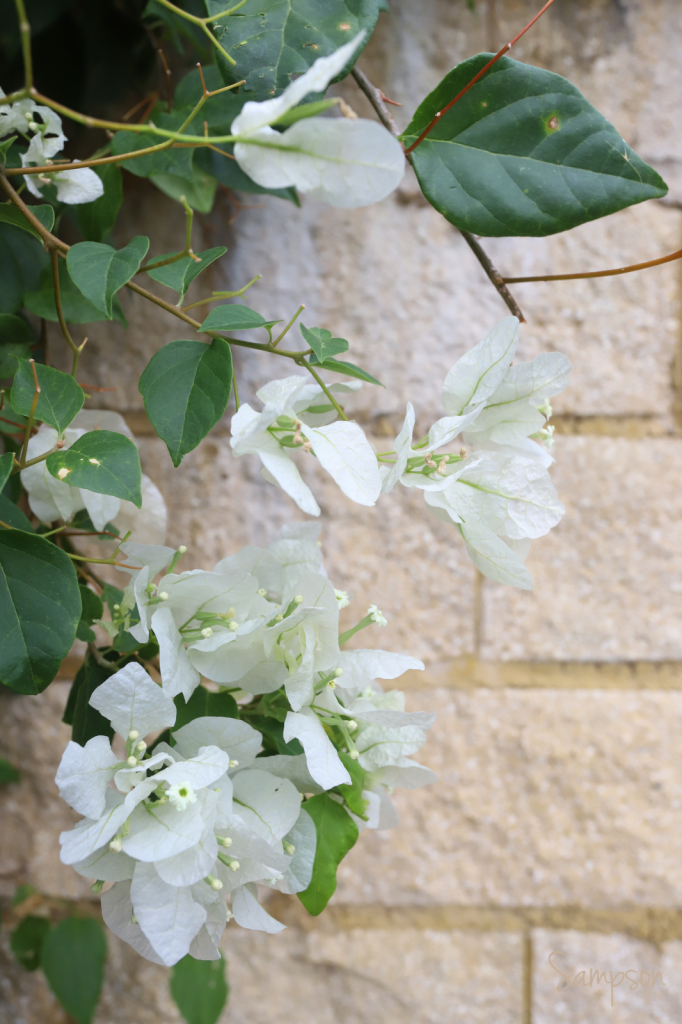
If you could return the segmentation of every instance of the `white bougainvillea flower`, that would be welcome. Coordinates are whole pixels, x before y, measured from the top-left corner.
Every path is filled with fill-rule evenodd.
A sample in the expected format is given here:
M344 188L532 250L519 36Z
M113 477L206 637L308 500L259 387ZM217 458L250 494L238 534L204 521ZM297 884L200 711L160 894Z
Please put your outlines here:
M232 134L238 136L233 155L244 171L257 183L268 188L296 186L300 191L338 207L357 207L379 201L396 188L404 173L405 160L402 146L384 127L373 121L338 118L308 118L300 120L281 133L269 127L309 94L324 92L330 82L346 65L364 37L363 32L329 56L318 59L307 72L292 82L279 97L261 102L247 102L231 127Z
M304 708L298 712L288 712L284 724L284 740L288 742L297 738L303 747L309 772L313 779L325 790L341 784L350 784L351 780L349 773L342 763L335 747L330 740L315 711L310 708Z

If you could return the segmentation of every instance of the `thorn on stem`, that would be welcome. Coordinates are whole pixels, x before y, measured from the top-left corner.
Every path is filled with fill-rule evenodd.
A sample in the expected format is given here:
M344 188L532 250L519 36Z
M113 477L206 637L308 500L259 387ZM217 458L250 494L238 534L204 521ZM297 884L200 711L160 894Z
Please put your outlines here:
M41 389L38 381L37 374L35 366L35 361L32 357L29 361L30 362L33 374L35 386L35 390L36 394L41 394Z
M197 66L201 80L204 98L209 96L209 91L206 86L202 68L201 63L197 61Z

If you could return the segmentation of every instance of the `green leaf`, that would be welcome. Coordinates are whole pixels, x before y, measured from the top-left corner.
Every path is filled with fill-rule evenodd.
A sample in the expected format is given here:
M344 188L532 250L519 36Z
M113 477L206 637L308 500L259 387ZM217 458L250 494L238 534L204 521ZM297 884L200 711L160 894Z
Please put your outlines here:
M98 664L88 653L72 684L63 718L64 722L72 726L72 740L84 746L88 740L98 735L104 735L112 740L114 733L109 721L88 703L95 689L108 679L115 672Z
M213 206L216 188L216 182L214 178L193 167L190 178L168 173L151 175L150 179L156 187L171 198L181 202L183 196L190 207L200 213L209 213Z
M15 529L29 533L34 532L30 522L26 516L6 494L0 494L0 521Z
M216 33L222 46L237 63L229 68L224 59L218 62L221 71L232 83L245 78L245 89L254 92L256 100L264 100L280 94L293 78L308 70L317 58L329 55L349 41L362 29L367 30L365 39L336 81L348 74L367 42L375 26L379 11L378 0L326 0L316 3L304 0L247 0L236 16L224 19L224 31ZM208 0L207 5L210 16L225 10L221 0Z
M0 143L0 162L5 165L7 154L14 142L18 139L19 135L14 135L4 139Z
M13 895L10 901L10 906L15 907L21 904L25 900L36 893L36 889L30 884L25 883L18 886Z
M29 233L42 242L41 236L31 224L15 206L0 202L0 222L15 226ZM30 211L43 226L51 232L54 225L55 215L53 206L47 205L29 206Z
M315 824L317 836L317 844L311 882L307 889L297 894L298 898L311 915L316 916L323 911L336 888L336 872L339 864L355 843L359 834L358 827L344 808L327 794L323 793L306 800L303 806L312 818Z
M316 356L318 361L322 363L326 359L342 353L349 349L349 343L344 339L338 338L334 338L329 330L322 328L315 328L309 329L300 323L300 330L303 337Z
M84 401L84 392L71 375L42 364L34 364L39 385L41 389L36 408L35 418L49 424L60 432L64 430L82 408ZM25 416L29 416L35 393L35 383L30 362L20 359L10 395L11 404L15 411Z
M198 261L189 256L185 257L157 270L150 270L147 276L179 293L179 303L183 300L190 285L196 277L216 260L226 253L227 248L220 246L196 254ZM166 254L154 258L153 262L158 262L177 254Z
M364 370L352 363L331 358L327 358L322 362L314 355L310 357L309 362L313 365L326 370L344 374L379 386L384 386L380 381Z
M35 694L42 692L53 679L74 641L81 610L81 602L75 569L67 555L53 543L36 535L14 530L0 530L0 621L3 625L0 640L0 681L18 693Z
M48 471L55 477L66 482L70 485L98 493L110 495L132 502L140 509L142 503L140 459L136 446L130 439L119 433L106 430L94 430L79 437L69 449L56 452L49 456L46 461Z
M30 971L36 970L41 964L41 954L45 939L51 928L49 920L43 917L26 916L17 926L11 934L10 943L11 950L19 963L25 968Z
M295 738L286 743L283 737L283 723L274 717L263 715L249 717L249 723L262 735L264 750L256 757L265 757L275 754L295 755L302 754L304 750L299 740Z
M113 296L134 276L149 248L149 239L144 236L136 236L127 246L120 250L115 250L111 246L95 242L82 242L71 247L67 256L67 265L70 277L85 297L101 312L105 313L108 319L113 319L112 302Z
M10 408L7 401L0 415L0 432L8 434L18 434L23 433L27 422L26 418L16 413Z
M115 223L123 199L122 176L121 169L113 163L92 168L100 178L104 187L104 194L91 203L79 204L75 207L78 224L85 240L93 242L101 242L112 229Z
M177 715L174 730L197 718L205 716L239 718L239 711L236 701L229 692L212 692L200 685L193 693L187 703L181 694L174 699L177 710Z
M14 457L12 452L8 452L0 457L0 491L3 489L10 476L14 461Z
M170 148L124 161L122 165L127 171L138 176L147 177L158 174L174 174L188 179L192 179L192 158L193 150L189 148ZM126 131L118 131L111 141L112 153L116 155L132 152L157 145L164 140L156 135ZM183 119L176 111L176 116L161 115L158 119L158 127L173 130L179 127Z
M154 355L140 378L139 385L146 411L155 430L166 443L174 465L178 466L185 454L194 449L224 414L230 396L232 383L232 358L229 344L222 339L214 339L210 345L190 340L178 340L167 345Z
M175 964L171 972L169 983L171 994L184 1020L189 1024L216 1024L227 1001L229 990L225 976L225 963L221 953L220 959L211 961L197 960L188 955Z
M339 751L339 756L351 777L351 784L340 784L335 789L343 796L347 806L353 813L365 820L366 816L367 801L362 796L362 792L365 787L365 770L359 765L358 761L353 759L346 753Z
M71 917L60 922L46 937L43 944L41 965L48 982L62 1007L81 1024L91 1024L98 1003L104 976L104 964L107 953L106 940L101 926L96 920Z
M23 306L25 294L37 288L41 279L41 272L49 268L49 258L41 242L18 226L0 222L0 313L14 313Z
M4 759L0 758L0 784L7 784L19 781L20 779L20 774L17 768L16 768Z
M89 587L79 584L82 606L82 610L76 633L77 639L86 642L95 642L96 636L91 627L95 619L101 619L103 614L103 603L100 597L93 592Z
M251 329L260 327L264 328L280 321L267 321L259 314L244 305L233 303L218 306L212 310L202 324L201 331L231 331Z
M667 185L623 140L613 126L589 104L576 87L557 74L504 57L500 60L444 116L413 153L414 167L425 198L455 226L483 236L543 236L559 232L651 198L659 198L667 193ZM421 104L402 138L408 147L431 121L492 57L484 52L457 65Z
M68 323L89 323L111 319L84 296L71 279L65 261L60 259L59 267L60 295L64 317ZM40 274L40 290L28 291L24 297L24 303L27 309L35 315L54 322L58 321L54 298L54 292L51 267L47 266ZM118 297L114 297L112 308L113 319L127 326Z
M27 323L22 317L10 314L0 313L0 378L13 376L17 368L17 359L30 359L30 346L34 339L34 334Z

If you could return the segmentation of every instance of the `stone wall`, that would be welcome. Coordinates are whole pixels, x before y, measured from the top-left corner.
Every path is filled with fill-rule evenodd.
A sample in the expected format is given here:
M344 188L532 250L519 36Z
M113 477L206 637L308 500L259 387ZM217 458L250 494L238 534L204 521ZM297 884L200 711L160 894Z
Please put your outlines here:
M389 618L388 628L368 641L423 657L428 671L406 679L409 705L439 712L422 760L440 773L438 786L396 797L402 823L394 833L364 834L341 868L338 892L322 918L310 919L294 899L272 901L269 909L290 927L279 937L228 929L225 940L233 996L221 1020L235 1024L436 1024L465 1021L469 1024L673 1024L682 1016L682 874L679 857L682 717L682 451L679 264L608 280L520 285L513 289L527 317L519 354L561 349L576 367L569 390L557 400L556 486L568 510L562 525L534 546L528 562L536 583L532 594L503 588L478 578L451 528L428 516L418 496L401 489L370 510L347 503L336 487L316 478L328 567L336 585L353 591L358 607L375 601ZM409 397L426 426L437 413L441 380L450 364L507 312L462 239L423 199L409 174L396 194L377 207L353 212L239 196L250 208L238 210L224 197L196 229L206 245L227 244L230 253L201 279L204 287L236 288L261 273L248 301L265 314L287 318L304 301L306 323L324 325L352 341L352 356L387 383L386 391L367 387L353 400L357 417L376 440L394 433ZM670 196L552 238L488 240L485 245L501 272L511 275L598 269L652 258L682 247L682 148L680 126L682 23L678 0L558 0L513 55L568 76L672 186ZM117 391L101 394L101 403L124 412L140 439L144 467L163 490L170 510L169 542L189 545L193 563L207 566L246 543L265 543L299 514L287 497L261 480L256 463L231 457L223 424L175 472L162 443L152 437L134 381L159 345L190 333L130 296L125 301L131 332L96 324L83 360L83 380ZM22 783L3 790L0 884L5 897L23 880L54 896L89 899L84 881L58 863L57 834L71 819L51 780L69 731L58 722L68 686L58 682L39 698L3 697L2 754L22 767ZM503 44L533 14L537 0L479 0L473 15L462 0L393 0L360 65L388 95L404 103L395 116L404 125L419 98L460 58ZM112 937L106 987L96 1024L167 1024L180 1020L167 992L166 970L144 962ZM20 971L8 956L5 929L0 1022L66 1021L40 976ZM157 252L172 251L183 234L177 208L139 181L130 182L131 211L119 238L149 230ZM243 400L281 368L271 360L239 351L237 366ZM372 114L350 81L340 90L359 114ZM589 971L630 975L613 990ZM561 991L559 969L572 981Z

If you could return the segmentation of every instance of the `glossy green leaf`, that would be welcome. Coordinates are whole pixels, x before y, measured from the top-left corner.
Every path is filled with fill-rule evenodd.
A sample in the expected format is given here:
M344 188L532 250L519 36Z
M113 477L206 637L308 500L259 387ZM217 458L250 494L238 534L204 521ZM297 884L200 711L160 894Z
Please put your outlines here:
M51 988L63 1008L81 1024L90 1024L97 1008L104 976L104 963L108 952L102 926L92 918L82 919L71 917L60 922L45 938L42 949L41 966Z
M31 354L30 349L31 344L34 340L34 335L28 324L22 317L10 314L0 313L0 378L12 376L17 370L17 359L29 359Z
M234 303L221 305L212 310L202 324L201 331L236 331L270 326L280 321L266 321L260 314L241 304Z
M232 384L232 358L229 344L222 339L214 339L210 345L190 340L178 340L167 345L154 355L140 378L139 386L150 421L158 434L166 443L174 465L178 466L185 454L194 449L218 421L225 411L230 396Z
M184 198L190 207L200 213L208 213L212 210L216 189L216 182L213 177L193 167L191 175L187 177L168 173L154 174L150 178L154 185L171 198L180 201Z
M95 619L101 619L103 614L103 603L101 598L88 587L82 584L79 584L82 606L81 616L77 629L77 639L87 642L95 642L96 636L91 627Z
M0 222L0 313L14 313L24 305L24 296L39 287L42 272L49 267L49 258L42 244L31 233L11 224Z
M39 233L15 206L0 202L0 222L16 226L32 235L40 241L42 241ZM43 205L30 206L30 211L43 226L51 232L54 225L55 215L54 208L48 204Z
M5 493L0 494L0 522L7 524L9 527L30 533L34 531L27 517Z
M129 172L138 176L147 177L157 174L175 174L188 179L192 178L192 158L193 150L189 148L168 148L154 153L122 161L122 166ZM120 131L115 134L111 142L112 153L116 155L128 153L158 145L165 140L156 135L126 131ZM181 115L176 113L176 116L160 115L158 119L158 127L173 130L179 127L183 119Z
M668 192L665 182L624 141L613 126L587 102L578 89L560 75L506 58L499 60L443 117L413 153L414 168L425 196L432 205L456 226L482 236L543 236L559 232L651 198L660 198ZM459 64L420 105L402 138L408 147L432 120L490 59L491 54L479 54Z
M220 960L196 960L188 954L172 968L169 982L171 994L184 1020L189 1024L216 1024L227 1001L229 990L225 975L225 963L221 955Z
M65 261L60 259L59 264L60 295L64 316L67 322L76 324L89 323L110 319L107 315L99 309L83 294L71 279ZM28 310L38 316L54 322L58 320L55 304L52 272L50 267L46 266L40 276L40 290L27 291L24 297L24 304ZM127 326L118 297L114 296L112 307L113 319Z
M14 461L14 457L12 452L8 452L0 457L0 491L3 489L10 476Z
M81 487L94 492L110 495L132 502L140 509L142 503L140 458L135 444L124 435L106 430L95 430L82 435L66 450L55 452L46 459L47 468L53 476L75 487Z
M264 716L254 716L249 719L249 723L262 735L264 750L258 757L265 757L276 754L281 754L290 756L304 753L303 747L299 740L295 738L287 742L283 737L283 723L275 718L263 715Z
M231 82L246 79L245 89L254 93L257 100L264 100L280 94L293 78L308 70L317 58L329 55L349 41L362 29L366 30L366 39L336 81L348 74L374 29L379 12L379 0L326 0L316 3L309 0L247 0L236 16L224 19L224 29L217 34L222 46L237 63L228 67L226 60L218 61L221 71ZM207 0L208 14L216 14L225 9L221 0Z
M75 677L71 688L62 721L72 726L72 740L83 746L94 736L103 735L113 738L114 733L109 721L88 703L95 689L114 673L114 669L109 670L96 662L88 651L84 662Z
M67 265L70 277L85 297L101 312L105 313L109 320L113 318L112 303L113 297L136 273L149 248L149 239L144 236L137 236L121 250L115 250L111 246L95 242L83 242L71 247L67 256Z
M55 676L74 641L81 610L81 603L76 573L68 556L49 540L17 530L0 530L0 620L2 627L0 638L0 682L19 693L36 694L45 689Z
M104 194L97 199L90 203L76 205L75 210L79 227L85 240L93 242L101 242L114 226L123 198L122 175L121 169L113 163L92 168L100 178L104 187Z
M50 922L47 918L28 915L22 920L12 932L10 940L10 945L12 952L19 963L26 969L30 971L36 970L40 966L42 949L46 937L50 930Z
M311 882L307 889L297 894L298 898L311 915L316 916L323 911L336 888L336 872L339 864L356 842L359 834L358 827L342 805L338 803L326 792L304 801L304 808L314 821L317 835L317 844Z
M83 406L84 392L71 375L42 364L34 364L39 385L41 389L36 408L35 418L49 424L59 431L63 431L74 418ZM10 395L11 404L15 411L25 416L29 416L35 393L35 383L30 361L20 360Z
M2 758L0 758L0 784L8 784L16 782L20 780L20 774L17 768Z
M220 246L195 254L198 260L188 256L184 257L176 262L148 272L148 276L154 280L178 292L181 303L192 281L215 261L227 252L226 247ZM152 262L158 262L177 254L166 254L154 258Z
M383 387L380 381L366 371L352 363L327 357L324 361L320 361L314 354L309 360L312 365L318 368L344 374L357 379Z
M367 802L362 796L362 792L365 787L365 770L359 765L358 761L353 759L347 754L340 751L339 756L351 777L351 784L340 784L335 788L343 797L348 808L359 817L366 819L366 812Z
M350 344L344 339L332 337L331 332L326 329L317 327L308 329L302 323L299 328L304 339L315 354L319 362L323 363L327 358L331 358L348 350Z
M213 717L224 717L239 718L239 712L237 704L233 696L226 692L212 692L200 684L195 690L187 703L182 695L176 696L174 700L177 710L177 714L174 731L196 718L208 716Z

